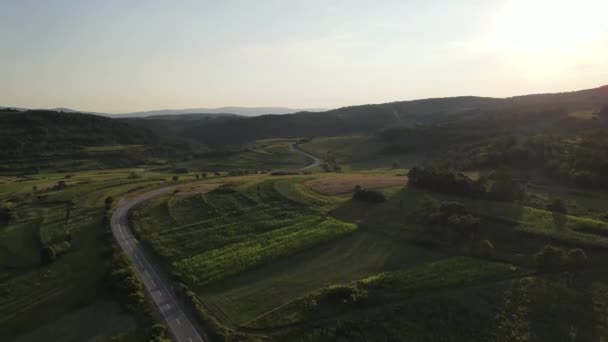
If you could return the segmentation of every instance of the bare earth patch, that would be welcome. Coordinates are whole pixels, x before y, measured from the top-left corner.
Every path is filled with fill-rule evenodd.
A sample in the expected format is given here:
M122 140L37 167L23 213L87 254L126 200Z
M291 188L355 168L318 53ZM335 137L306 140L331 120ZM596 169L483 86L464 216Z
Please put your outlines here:
M333 195L350 193L354 191L355 186L359 185L365 189L377 189L398 186L403 186L407 184L408 178L405 176L390 176L382 175L374 176L352 175L333 178L328 178L313 180L306 184L315 192L325 195Z

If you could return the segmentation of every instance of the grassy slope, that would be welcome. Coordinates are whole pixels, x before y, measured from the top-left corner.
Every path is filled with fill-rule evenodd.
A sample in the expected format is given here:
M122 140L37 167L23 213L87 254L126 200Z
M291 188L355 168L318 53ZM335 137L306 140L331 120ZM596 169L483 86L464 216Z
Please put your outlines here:
M61 174L41 174L20 182L6 182L0 186L1 200L14 207L16 218L10 225L0 230L0 263L3 267L0 273L0 325L3 339L28 330L37 337L35 327L42 326L82 308L96 317L104 317L107 321L98 321L99 326L106 324L117 325L112 322L115 310L106 305L96 305L103 293L102 278L105 267L101 254L104 243L101 238L102 230L103 201L108 196L117 197L130 191L165 183L164 177L154 174L146 174L139 170L144 177L137 179L127 179L131 170L111 170L100 172L88 172L78 173L67 179ZM42 243L55 244L65 244L63 238L66 232L66 201L75 202L67 226L72 236L71 246L52 265L40 266L39 251ZM32 194L32 185L42 189L62 179L69 184L68 188L58 191L38 191L35 198ZM87 336L88 324L83 319L74 333L79 337ZM134 325L128 324L127 329L132 330Z
M261 140L253 144L243 151L219 157L204 157L200 159L179 163L178 166L194 169L200 169L213 171L218 170L263 170L286 169L295 169L303 167L310 164L310 159L289 149L289 142L284 140Z

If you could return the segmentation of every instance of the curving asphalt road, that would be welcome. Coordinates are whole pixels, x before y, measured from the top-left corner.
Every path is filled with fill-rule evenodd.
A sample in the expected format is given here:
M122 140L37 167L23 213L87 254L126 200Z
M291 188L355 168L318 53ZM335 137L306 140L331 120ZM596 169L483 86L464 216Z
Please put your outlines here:
M193 323L193 319L189 318L185 312L179 305L175 298L175 295L169 282L159 276L159 268L151 263L147 258L140 243L132 234L128 226L128 221L127 217L129 210L144 201L173 190L179 186L173 186L157 190L151 191L119 204L118 208L112 216L111 225L112 231L120 246L132 261L136 270L143 282L148 292L154 303L163 317L173 339L178 342L204 342L205 340L197 330Z
M305 167L301 168L295 171L304 171L321 165L323 161L318 157L307 152L303 150L298 146L296 142L294 142L289 144L291 150L293 151L301 154L312 159L313 163Z
M131 260L155 305L163 317L168 328L174 340L178 342L201 342L205 341L193 323L195 319L188 316L175 299L175 294L169 281L158 275L162 273L159 267L148 260L141 244L132 234L128 225L128 212L134 207L147 200L174 190L182 185L176 185L147 192L133 199L121 201L113 215L111 221L112 232L121 248ZM296 171L302 171L316 167L323 163L321 159L299 148L296 143L291 143L289 148L314 160L311 164Z

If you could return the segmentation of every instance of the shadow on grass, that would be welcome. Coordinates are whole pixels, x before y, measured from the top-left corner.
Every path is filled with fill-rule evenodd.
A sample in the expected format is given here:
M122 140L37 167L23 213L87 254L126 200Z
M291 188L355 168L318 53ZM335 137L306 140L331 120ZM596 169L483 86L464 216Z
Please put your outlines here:
M503 294L503 305L497 316L497 337L502 341L520 340L531 341L581 341L601 341L600 336L597 330L598 318L594 310L594 306L590 279L578 274L561 273L547 276L524 278L513 283Z

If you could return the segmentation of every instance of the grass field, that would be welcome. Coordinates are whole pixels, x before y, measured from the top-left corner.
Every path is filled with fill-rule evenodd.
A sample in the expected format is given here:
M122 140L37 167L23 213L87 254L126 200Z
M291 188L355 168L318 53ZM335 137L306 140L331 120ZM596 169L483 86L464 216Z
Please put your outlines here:
M14 218L8 225L0 229L0 339L9 340L25 332L30 332L22 339L31 340L49 333L50 329L58 328L52 335L54 340L81 340L91 338L96 335L108 337L115 334L133 331L134 327L133 318L126 314L120 314L128 324L116 324L115 304L99 304L99 299L105 297L102 279L106 266L101 254L104 247L102 218L104 211L104 201L107 196L119 197L128 194L169 183L172 175L160 174L139 169L119 169L99 171L79 172L71 174L50 173L4 180L0 186L0 200L14 212ZM42 245L52 247L58 259L50 265L41 265L40 253ZM88 328L91 317L96 319L99 327L113 326L105 332ZM54 188L61 181L66 183L66 188ZM139 173L139 178L129 178L133 171ZM72 330L60 327L72 324Z
M343 170L352 170L361 171L379 168L391 168L395 163L401 168L409 168L426 160L428 156L412 154L393 155L385 153L385 143L373 137L367 136L341 136L337 137L315 138L308 142L299 145L304 150L327 160L332 159L339 164Z
M293 151L289 147L291 141L285 140L270 140L260 140L248 147L243 151L211 157L204 157L189 161L178 163L179 166L191 169L197 169L210 171L241 170L256 170L297 169L308 165L311 161L309 158Z
M439 194L406 186L402 170L379 170L371 171L279 176L264 174L232 177L214 177L186 183L176 192L149 200L133 210L130 217L136 234L200 299L208 311L223 323L239 331L265 335L271 340L290 341L313 340L386 340L422 336L431 340L447 331L464 340L497 340L495 333L522 338L533 335L554 336L541 331L549 325L540 321L539 306L584 299L585 303L574 311L594 324L592 331L608 330L600 324L608 309L608 287L601 272L591 272L573 283L550 280L553 275L537 275L532 269L533 254L546 243L587 248L596 266L603 263L601 251L608 247L608 224L600 218L605 198L600 193L536 184L523 204L469 199ZM102 339L121 334L125 340L138 339L135 318L118 310L116 303L101 301L104 261L101 256L100 231L104 197L132 196L141 191L173 184L172 175L143 168L48 174L0 179L0 199L15 212L15 219L0 231L0 324L3 340L19 337L21 341L32 341L48 335L57 340ZM471 258L467 250L419 243L420 223L411 218L423 197L428 195L443 201L459 201L481 220L481 236L494 242L496 261ZM350 193L355 185L382 189L389 201L379 204L353 201ZM555 214L542 208L558 195L567 201L572 215ZM589 328L589 323L550 307L552 325L564 315L576 329ZM40 247L51 246L60 253L56 262L47 266L40 266ZM542 287L549 286L558 298L542 297ZM260 142L258 148L275 148L283 142ZM195 180L193 173L179 174L180 181ZM521 313L539 320L533 328ZM95 320L99 329L85 329L90 320ZM61 180L67 187L56 188Z

